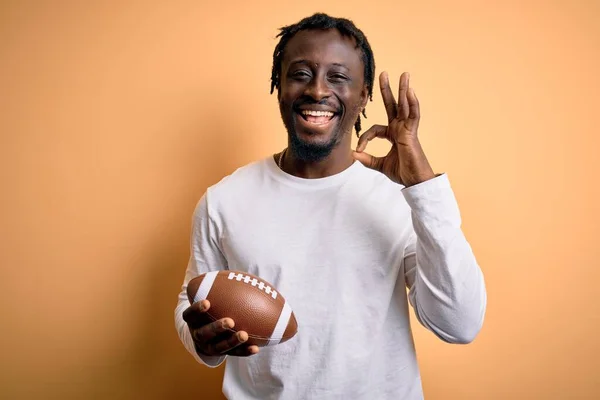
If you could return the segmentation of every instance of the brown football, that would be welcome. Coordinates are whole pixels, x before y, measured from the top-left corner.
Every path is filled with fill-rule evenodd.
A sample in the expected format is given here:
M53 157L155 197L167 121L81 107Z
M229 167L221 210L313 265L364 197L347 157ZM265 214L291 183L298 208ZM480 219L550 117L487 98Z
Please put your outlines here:
M187 293L190 304L206 299L210 302L210 309L204 314L208 323L227 317L233 319L235 325L232 331L246 331L249 337L246 344L262 347L275 345L286 341L295 336L298 326L293 311L282 295L271 284L256 276L240 271L223 270L205 273L194 278L188 284Z

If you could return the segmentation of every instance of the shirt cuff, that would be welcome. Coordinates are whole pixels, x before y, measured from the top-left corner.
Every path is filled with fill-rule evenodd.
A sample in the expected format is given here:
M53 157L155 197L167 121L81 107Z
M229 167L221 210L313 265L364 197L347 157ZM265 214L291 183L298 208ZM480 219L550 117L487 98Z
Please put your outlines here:
M453 221L460 223L460 214L457 202L449 180L447 174L442 173L431 179L412 186L403 188L402 192L409 206L419 219L425 218L426 219Z
M186 346L190 351L196 360L201 363L209 367L214 368L220 366L220 364L224 362L227 356L226 355L220 356L208 356L198 353L195 349L195 345L188 328L185 326L186 333L184 334L184 338Z

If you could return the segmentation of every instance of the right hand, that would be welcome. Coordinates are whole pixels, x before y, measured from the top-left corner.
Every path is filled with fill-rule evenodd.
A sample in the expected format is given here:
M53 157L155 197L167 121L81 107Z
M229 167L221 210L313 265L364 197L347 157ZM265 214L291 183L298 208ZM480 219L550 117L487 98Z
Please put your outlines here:
M210 307L210 303L207 299L193 304L183 312L183 319L187 324L195 344L196 350L199 354L210 356L219 356L226 355L243 357L253 355L259 353L259 347L255 345L248 346L244 344L248 339L248 333L244 331L235 332L232 329L236 323L230 318L225 318L206 324L203 321L207 320L204 315Z

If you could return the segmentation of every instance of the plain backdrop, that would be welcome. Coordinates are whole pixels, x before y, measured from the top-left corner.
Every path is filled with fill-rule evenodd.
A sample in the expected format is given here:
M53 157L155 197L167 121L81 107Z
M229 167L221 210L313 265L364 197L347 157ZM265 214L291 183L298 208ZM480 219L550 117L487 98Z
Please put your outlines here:
M0 1L0 244L1 276L0 399L219 399L223 368L209 369L198 365L181 346L174 328L173 312L187 262L191 216L195 205L208 186L247 163L280 151L287 143L275 96L269 94L272 54L279 28L318 11L352 19L366 33L375 53L377 72L388 71L395 89L401 72L409 71L423 111L419 137L436 172L448 172L461 208L464 229L485 274L489 300L484 328L474 343L464 346L444 344L412 320L426 399L600 399L599 295L599 175L600 2L596 1L287 1L10 1ZM363 126L386 123L385 114L377 84ZM367 149L383 156L389 145L376 141Z

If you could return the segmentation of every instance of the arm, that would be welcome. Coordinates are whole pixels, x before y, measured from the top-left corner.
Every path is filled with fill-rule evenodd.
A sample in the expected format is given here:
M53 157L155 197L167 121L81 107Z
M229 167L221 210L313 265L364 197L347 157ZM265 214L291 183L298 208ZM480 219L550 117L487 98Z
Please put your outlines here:
M409 299L419 321L444 341L456 343L466 343L472 341L482 326L487 299L482 273L461 230L461 220L458 207L446 175L435 175L418 139L418 129L420 118L420 106L414 90L410 87L408 72L401 75L397 103L391 90L387 73L381 73L380 78L380 87L388 118L388 126L375 125L360 136L354 157L365 165L384 174L391 180L404 186L403 193L411 209L414 234L405 249L404 260L405 280L409 290ZM388 139L392 147L385 157L375 157L364 152L368 142L376 137Z
M405 250L404 259L405 282L409 290L409 300L420 323L446 342L463 344L472 342L482 327L486 307L487 297L483 275L470 247L461 229L461 219L458 206L446 175L441 175L423 183L403 189L404 196L411 208L414 233Z
M194 212L191 232L190 251L190 256L181 290L178 297L178 301L175 310L175 325L180 339L184 346L193 357L199 362L210 367L216 367L224 361L227 356L206 356L198 353L187 323L183 318L183 313L190 305L186 292L189 281L195 277L203 273L219 269L226 268L227 262L220 249L218 243L217 227L209 216L206 193L198 203Z
M419 321L444 341L456 343L466 343L472 341L481 328L487 301L482 273L461 230L461 217L446 175L435 175L426 157L418 138L418 129L420 118L420 106L414 90L410 87L408 72L401 75L397 103L391 90L387 73L380 74L380 87L388 118L388 126L375 125L360 136L354 157L365 165L384 174L391 180L404 186L403 193L411 209L414 234L405 249L404 260L405 280L409 290L409 299ZM385 157L375 157L364 152L368 142L376 137L388 139L392 147Z

